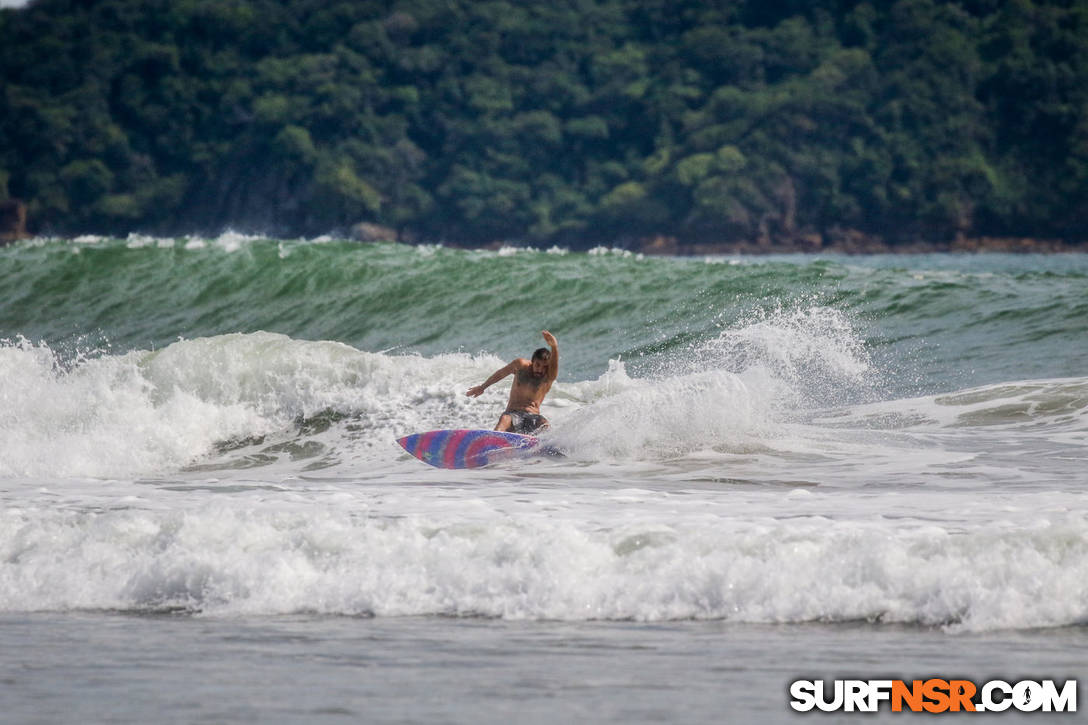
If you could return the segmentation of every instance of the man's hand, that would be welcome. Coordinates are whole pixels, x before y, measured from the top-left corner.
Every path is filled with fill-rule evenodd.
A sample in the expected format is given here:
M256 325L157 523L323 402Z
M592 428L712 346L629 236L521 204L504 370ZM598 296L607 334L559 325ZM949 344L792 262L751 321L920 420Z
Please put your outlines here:
M548 345L552 347L557 347L557 341L554 335L553 335L548 331L546 330L542 332L543 338Z
M469 389L465 394L470 397L478 397L484 392L485 388L482 384L478 386L475 386Z

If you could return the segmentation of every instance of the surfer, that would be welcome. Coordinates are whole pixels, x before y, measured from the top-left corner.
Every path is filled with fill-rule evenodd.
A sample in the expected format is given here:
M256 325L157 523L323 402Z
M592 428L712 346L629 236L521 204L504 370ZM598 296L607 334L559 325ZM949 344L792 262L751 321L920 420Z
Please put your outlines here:
M515 375L506 410L500 417L494 430L526 434L547 428L549 423L540 413L540 405L556 378L558 371L558 349L556 337L546 330L541 333L549 348L539 348L533 354L530 361L519 357L490 376L483 384L469 389L465 394L471 397L478 397L487 388L509 375Z

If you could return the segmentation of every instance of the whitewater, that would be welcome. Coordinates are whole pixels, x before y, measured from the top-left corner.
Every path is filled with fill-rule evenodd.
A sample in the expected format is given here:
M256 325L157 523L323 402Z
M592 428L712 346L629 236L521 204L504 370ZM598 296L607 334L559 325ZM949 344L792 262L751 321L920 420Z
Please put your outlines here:
M561 715L606 721L712 721L727 710L739 719L789 720L788 683L801 677L1078 676L1088 628L1088 258L1076 255L650 258L623 250L459 250L440 246L360 245L334 239L278 240L228 233L219 237L34 239L0 250L0 675L14 693L14 721L70 719L141 722L152 709L175 721L550 721ZM560 377L542 407L553 424L544 439L566 454L466 471L432 470L399 449L395 437L438 428L493 426L506 401L507 382L472 400L463 391L540 345L543 328L560 338ZM39 694L61 691L43 711Z

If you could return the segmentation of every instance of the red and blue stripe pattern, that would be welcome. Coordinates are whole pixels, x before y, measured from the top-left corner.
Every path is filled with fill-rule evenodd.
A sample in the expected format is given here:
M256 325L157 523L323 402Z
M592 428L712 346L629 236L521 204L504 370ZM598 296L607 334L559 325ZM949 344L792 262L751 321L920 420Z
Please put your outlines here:
M397 439L398 443L409 453L422 461L436 467L450 469L477 468L521 450L526 451L538 445L538 439L532 436L488 430L457 430L439 430L413 434Z

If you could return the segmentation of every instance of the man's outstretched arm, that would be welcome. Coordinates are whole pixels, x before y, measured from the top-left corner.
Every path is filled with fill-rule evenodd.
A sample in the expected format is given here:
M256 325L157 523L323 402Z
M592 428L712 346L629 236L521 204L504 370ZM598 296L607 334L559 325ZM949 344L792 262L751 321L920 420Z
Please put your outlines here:
M472 397L478 397L490 386L516 371L521 366L522 362L520 359L516 359L494 373L481 385L473 387L466 391L466 395Z
M550 346L551 352L547 377L548 382L554 382L558 376L559 356L558 344L554 335L545 329L542 333L545 342Z

